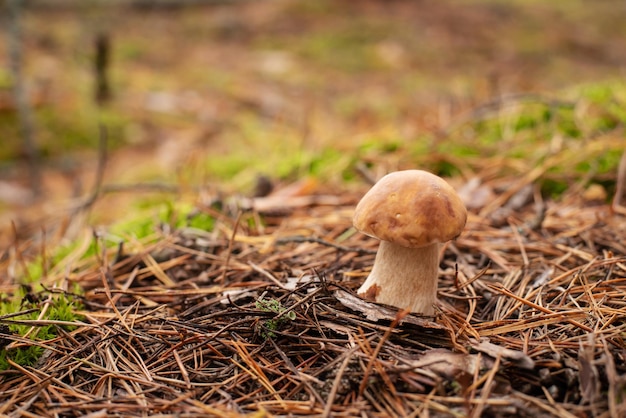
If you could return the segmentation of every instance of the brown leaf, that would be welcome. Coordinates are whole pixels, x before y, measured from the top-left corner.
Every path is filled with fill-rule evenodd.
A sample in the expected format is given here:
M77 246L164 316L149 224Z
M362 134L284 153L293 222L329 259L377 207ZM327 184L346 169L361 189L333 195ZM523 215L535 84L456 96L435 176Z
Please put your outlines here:
M460 373L473 375L480 366L480 362L479 355L475 355L460 353L455 353L445 349L435 349L427 352L417 360L409 363L413 368L430 370L432 372L447 379L456 379Z
M482 183L481 179L477 177L473 177L457 190L457 191L463 202L468 209L480 209L488 204L492 200L496 197L492 187L490 185Z
M490 342L487 338L483 338L476 344L472 345L472 348L478 351L486 354L494 358L499 357L510 361L520 368L529 370L534 369L535 363L530 356L520 351L514 350L496 345Z

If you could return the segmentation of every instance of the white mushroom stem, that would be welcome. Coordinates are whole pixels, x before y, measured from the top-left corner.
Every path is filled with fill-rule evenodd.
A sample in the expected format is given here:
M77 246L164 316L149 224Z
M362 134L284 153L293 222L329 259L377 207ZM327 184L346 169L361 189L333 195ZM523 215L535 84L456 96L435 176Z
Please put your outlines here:
M417 248L407 248L385 241L381 241L371 273L358 291L359 296L377 302L428 315L434 315L434 305L436 301L439 258L439 244L436 243L425 247Z

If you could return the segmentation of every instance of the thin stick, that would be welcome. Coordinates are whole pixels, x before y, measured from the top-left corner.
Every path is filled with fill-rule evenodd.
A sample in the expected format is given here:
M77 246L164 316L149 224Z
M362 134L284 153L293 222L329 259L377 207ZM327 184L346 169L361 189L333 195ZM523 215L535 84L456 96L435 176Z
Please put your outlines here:
M100 123L99 128L99 136L98 159L96 170L96 176L91 195L84 200L84 201L74 208L74 214L79 213L84 210L91 208L97 200L101 194L103 181L108 157L107 147L108 149L108 128Z
M232 250L235 240L236 234L244 211L239 211L234 225L228 245L226 259L223 266L223 270L219 282L225 285L226 281L226 277L230 260L232 255Z
M174 356L176 362L180 370L182 376L185 382L188 389L192 389L192 385L191 382L189 378L189 374L186 369L182 361L178 352L175 348L172 352Z
M368 254L376 254L378 250L373 250L361 248L353 248L340 245L318 238L314 237L298 236L294 236L290 237L286 237L280 238L276 240L276 244L296 243L300 243L305 242L315 243L326 246L331 247L344 252L354 252L361 255Z
M624 195L626 187L626 151L623 152L618 168L615 192L613 202L611 206L612 211L622 215L626 215L626 207L621 205L621 201Z

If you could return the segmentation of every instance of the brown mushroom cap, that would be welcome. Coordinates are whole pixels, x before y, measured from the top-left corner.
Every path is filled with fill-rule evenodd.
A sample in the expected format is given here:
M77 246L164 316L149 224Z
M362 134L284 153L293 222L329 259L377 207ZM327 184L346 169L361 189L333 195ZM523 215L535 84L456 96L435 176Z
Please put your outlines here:
M454 239L462 232L466 222L467 214L464 204L453 188L442 178L422 170L407 170L390 173L380 179L363 197L356 207L353 219L354 226L364 234L405 247L421 247Z

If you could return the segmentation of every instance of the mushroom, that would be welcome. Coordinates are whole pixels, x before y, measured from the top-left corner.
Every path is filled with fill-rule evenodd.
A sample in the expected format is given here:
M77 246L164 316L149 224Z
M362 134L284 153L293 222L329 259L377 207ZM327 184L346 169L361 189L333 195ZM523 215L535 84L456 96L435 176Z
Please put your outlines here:
M371 272L357 293L365 299L432 316L436 299L440 244L459 236L466 223L467 213L462 201L453 188L442 178L423 170L407 170L390 173L380 179L363 197L356 207L353 222L356 229L367 235L381 240Z

